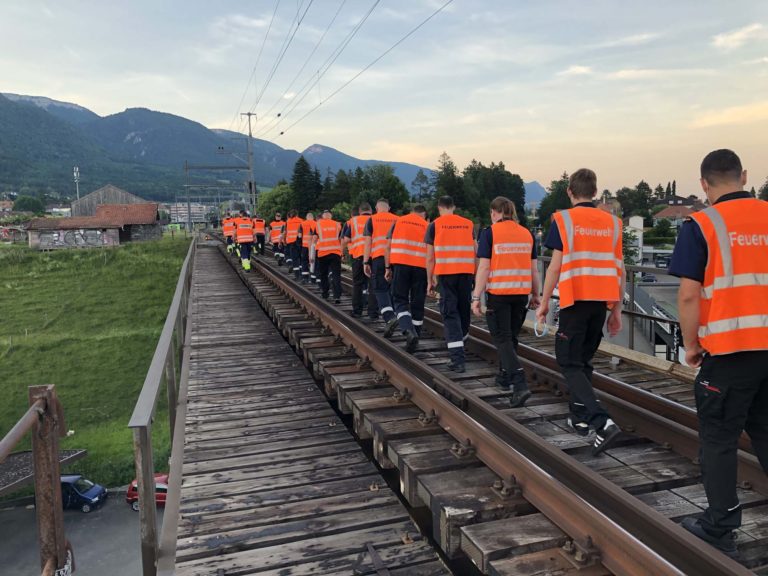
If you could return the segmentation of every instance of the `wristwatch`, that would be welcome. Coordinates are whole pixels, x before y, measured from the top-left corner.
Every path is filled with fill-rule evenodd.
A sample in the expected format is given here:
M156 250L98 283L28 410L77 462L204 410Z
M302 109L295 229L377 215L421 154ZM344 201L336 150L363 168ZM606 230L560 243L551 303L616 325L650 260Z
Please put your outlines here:
M479 301L482 299L478 296L474 296L474 294L471 298L472 302Z

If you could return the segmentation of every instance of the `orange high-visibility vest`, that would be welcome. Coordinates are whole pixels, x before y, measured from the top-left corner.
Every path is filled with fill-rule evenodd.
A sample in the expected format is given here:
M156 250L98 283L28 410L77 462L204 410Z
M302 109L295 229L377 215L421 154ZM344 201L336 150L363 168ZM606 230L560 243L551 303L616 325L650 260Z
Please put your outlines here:
M379 257L383 257L385 253L387 244L387 236L392 226L399 217L389 212L382 212L371 216L372 225L371 244L371 249L370 258L373 259Z
M572 305L577 301L604 301L610 305L619 301L622 269L622 224L618 218L601 210L589 207L577 207L555 213L553 219L558 228L563 244L562 266L558 285L561 309Z
M293 217L289 218L286 224L286 230L285 241L287 244L291 244L295 242L298 237L300 227L303 221L300 217Z
M253 223L250 218L241 217L236 219L236 241L239 243L249 243L254 241Z
M768 226L768 203L754 198L740 198L718 203L709 208L691 215L692 220L700 227L707 245L708 256L701 296L698 334L702 347L713 355L722 355L745 351L768 350Z
M364 214L350 218L348 222L350 229L350 241L348 245L349 254L353 258L359 258L364 256L365 241L364 234L365 227L371 216L370 214Z
M490 262L490 270L486 287L487 292L497 295L528 295L532 289L532 278L531 255L533 248L533 238L531 232L511 219L495 223L491 226L492 240L492 248Z
M254 230L255 235L265 235L265 231L266 225L265 220L260 218L253 218Z
M317 256L320 258L332 254L337 254L341 257L341 245L339 236L340 232L340 224L332 219L322 219L317 222L317 233L318 239L316 243Z
M415 212L398 218L394 226L391 239L390 264L400 264L423 268L426 268L427 247L424 241L427 225L426 220Z
M273 220L270 224L270 240L272 244L277 244L279 241L283 230L284 222L282 221Z
M302 248L309 248L311 244L311 237L315 232L317 228L317 222L314 220L304 220L301 225L302 233Z
M234 237L236 229L235 219L230 217L231 218L225 218L222 222L222 230L225 237Z
M435 260L434 275L473 274L475 270L475 256L473 232L473 224L471 220L454 214L437 217L434 223L434 248Z

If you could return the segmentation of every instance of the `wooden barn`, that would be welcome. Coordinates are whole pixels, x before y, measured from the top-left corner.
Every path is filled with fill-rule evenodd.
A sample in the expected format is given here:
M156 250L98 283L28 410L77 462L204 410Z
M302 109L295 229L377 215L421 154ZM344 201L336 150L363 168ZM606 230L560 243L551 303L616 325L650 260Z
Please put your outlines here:
M98 206L107 205L122 205L147 203L149 202L140 197L119 188L111 184L105 186L94 191L71 203L71 217L84 216L95 216Z

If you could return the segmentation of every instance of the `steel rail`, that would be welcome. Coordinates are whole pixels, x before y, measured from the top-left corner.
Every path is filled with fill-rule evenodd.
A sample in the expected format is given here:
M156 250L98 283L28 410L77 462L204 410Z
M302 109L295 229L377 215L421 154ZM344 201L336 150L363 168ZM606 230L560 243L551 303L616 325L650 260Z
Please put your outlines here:
M648 574L747 575L750 571L708 546L702 546L698 539L651 508L567 455L487 403L393 344L383 339L316 295L308 292L258 260L256 268L284 293L318 319L377 370L386 373L401 395L435 418L446 431L469 448L511 487L520 489L523 496L587 550L591 543L599 550L601 562L614 573L631 575ZM458 398L461 408L454 403Z

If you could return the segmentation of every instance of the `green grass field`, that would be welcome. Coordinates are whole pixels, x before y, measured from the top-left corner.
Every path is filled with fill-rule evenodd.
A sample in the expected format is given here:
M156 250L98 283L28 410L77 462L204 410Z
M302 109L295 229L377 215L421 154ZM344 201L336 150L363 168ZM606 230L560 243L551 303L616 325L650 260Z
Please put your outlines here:
M62 448L86 448L88 457L72 465L71 470L87 474L92 480L110 486L125 484L133 478L132 437L127 425L150 362L172 298L179 271L189 244L187 238L165 238L161 241L131 244L109 249L65 250L42 253L19 247L0 249L0 420L0 437L6 433L28 406L27 386L53 383L63 404L67 428L75 434L61 441ZM169 452L167 418L161 404L154 429L155 459L157 470L163 469Z

